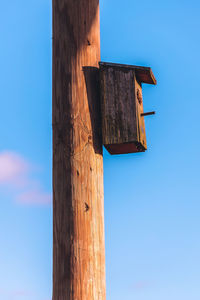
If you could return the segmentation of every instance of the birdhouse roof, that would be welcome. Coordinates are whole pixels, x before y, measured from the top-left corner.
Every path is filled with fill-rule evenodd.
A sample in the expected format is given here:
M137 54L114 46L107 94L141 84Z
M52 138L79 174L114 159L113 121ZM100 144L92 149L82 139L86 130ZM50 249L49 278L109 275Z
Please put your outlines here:
M117 68L124 72L128 70L134 70L136 74L136 78L142 83L152 84L156 85L157 82L153 73L150 67L146 67L131 65L118 64L114 63L104 62L99 62L100 67L102 67L109 68L109 67L113 68Z

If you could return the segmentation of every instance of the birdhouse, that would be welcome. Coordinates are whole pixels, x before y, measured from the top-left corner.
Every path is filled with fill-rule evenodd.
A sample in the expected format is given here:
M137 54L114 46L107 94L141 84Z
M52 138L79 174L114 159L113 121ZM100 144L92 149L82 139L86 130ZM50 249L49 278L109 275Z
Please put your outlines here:
M147 149L145 128L144 115L154 114L154 112L144 113L143 110L142 83L156 84L156 80L152 72L151 68L101 62L99 63L100 71L101 106L102 110L102 127L103 143L106 149L112 154L123 154L128 153L143 152Z

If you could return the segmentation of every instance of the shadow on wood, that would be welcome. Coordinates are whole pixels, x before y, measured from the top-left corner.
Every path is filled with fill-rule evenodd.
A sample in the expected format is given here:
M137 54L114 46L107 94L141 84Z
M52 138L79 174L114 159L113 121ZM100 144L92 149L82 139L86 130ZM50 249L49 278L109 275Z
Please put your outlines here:
M99 149L102 149L101 144L102 146L102 133L101 116L100 95L100 90L99 73L99 69L95 67L90 67L84 66L83 69L85 79L87 94L88 103L90 114L92 129L93 139L93 145L95 152L95 153L102 154L102 151Z

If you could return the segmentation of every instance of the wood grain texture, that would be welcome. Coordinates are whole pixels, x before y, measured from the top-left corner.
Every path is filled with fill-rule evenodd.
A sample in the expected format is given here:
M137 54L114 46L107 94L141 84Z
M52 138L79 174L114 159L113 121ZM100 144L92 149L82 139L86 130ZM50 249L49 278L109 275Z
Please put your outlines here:
M133 140L137 140L137 134L136 119L135 94L135 74L134 70L127 70L126 72L122 72L120 69L109 67L110 68L101 69L101 77L102 107L102 118L103 138L103 142L105 145L110 144L127 143Z
M100 59L99 0L53 0L53 300L105 300L105 264L104 231L103 182L103 166L100 109L98 74L98 63Z
M135 100L136 106L137 124L137 137L138 141L142 146L145 149L147 149L146 137L145 126L145 119L141 115L143 112L143 100L142 91L142 87L140 81L139 83L136 77L135 78Z
M101 100L102 114L102 121L103 143L107 150L112 154L122 154L127 153L142 152L146 150L146 137L145 132L144 117L140 117L143 111L142 88L136 77L136 72L133 67L129 68L123 65L106 63L100 63Z
M123 64L115 63L104 62L100 62L99 65L103 67L112 67L120 69L134 70L137 78L139 82L150 84L152 84L156 85L157 83L156 79L153 73L151 68L149 67L138 66L132 65Z

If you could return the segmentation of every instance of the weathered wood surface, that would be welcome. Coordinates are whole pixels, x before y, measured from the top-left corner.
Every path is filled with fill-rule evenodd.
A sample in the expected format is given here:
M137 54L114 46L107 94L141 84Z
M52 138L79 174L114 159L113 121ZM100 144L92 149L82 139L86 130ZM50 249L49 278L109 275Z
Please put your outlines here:
M140 81L139 83L136 77L135 79L135 101L138 126L137 131L137 137L138 141L145 150L147 149L146 137L145 126L145 120L143 116L140 115L143 113L143 100L142 91L142 87Z
M138 66L132 65L121 64L105 62L100 62L100 66L105 67L111 67L126 70L124 69L130 70L134 70L138 81L141 82L149 84L153 84L156 85L157 83L156 79L153 73L151 68L149 67Z
M137 121L136 118L136 109L134 100L135 98L135 88L134 90L135 82L135 74L134 70L129 70L126 72L113 68L109 68L101 72L101 79L102 107L102 117L103 141L104 145L115 144L121 144L126 143L137 140L137 128L135 125Z
M142 88L136 77L136 71L133 67L129 68L126 66L115 64L100 63L101 98L102 114L103 143L107 150L112 154L119 154L146 151L146 141L144 119L145 118L140 116L143 111Z
M100 112L99 99L98 72L96 68L100 59L99 0L53 0L53 300L105 300L105 269L103 186L103 167Z

